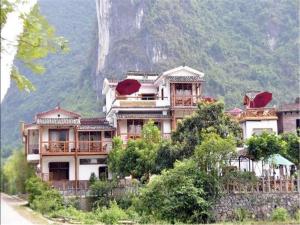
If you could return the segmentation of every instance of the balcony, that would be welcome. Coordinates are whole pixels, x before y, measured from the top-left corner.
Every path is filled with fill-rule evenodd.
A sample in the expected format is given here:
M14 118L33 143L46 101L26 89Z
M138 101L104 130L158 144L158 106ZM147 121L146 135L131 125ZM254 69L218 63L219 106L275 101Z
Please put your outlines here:
M201 100L201 96L197 95L183 96L174 95L172 99L172 107L197 107L198 102Z
M151 107L156 107L169 106L168 96L163 98L156 95L152 95L154 96L117 96L113 103L113 106L116 107L126 108L129 107L146 107L144 108Z
M237 119L240 121L253 120L277 120L278 117L277 117L275 108L250 108L248 109L247 109L243 112L237 116Z
M46 142L42 142L42 154L45 155L72 155L77 154L81 155L90 154L108 154L112 147L112 141L79 141L76 143L73 141L50 141Z

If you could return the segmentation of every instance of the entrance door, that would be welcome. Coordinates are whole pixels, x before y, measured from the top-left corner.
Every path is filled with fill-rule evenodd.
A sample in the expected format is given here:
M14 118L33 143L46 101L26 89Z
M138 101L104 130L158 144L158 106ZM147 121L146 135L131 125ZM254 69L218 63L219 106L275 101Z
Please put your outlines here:
M50 180L69 180L69 162L50 162L49 164L49 168Z
M100 166L99 169L99 180L106 180L108 177L108 173L107 166Z

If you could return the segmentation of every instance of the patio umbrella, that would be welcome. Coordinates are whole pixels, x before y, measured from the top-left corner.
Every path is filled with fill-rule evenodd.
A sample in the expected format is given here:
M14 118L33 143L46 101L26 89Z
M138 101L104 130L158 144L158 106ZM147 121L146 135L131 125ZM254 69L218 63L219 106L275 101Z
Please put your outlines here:
M272 93L268 92L263 92L258 94L254 97L253 102L253 107L258 108L265 107L272 99Z
M141 86L140 82L134 79L126 79L118 83L116 88L117 92L121 95L129 95L134 93L138 91L140 91L139 90Z

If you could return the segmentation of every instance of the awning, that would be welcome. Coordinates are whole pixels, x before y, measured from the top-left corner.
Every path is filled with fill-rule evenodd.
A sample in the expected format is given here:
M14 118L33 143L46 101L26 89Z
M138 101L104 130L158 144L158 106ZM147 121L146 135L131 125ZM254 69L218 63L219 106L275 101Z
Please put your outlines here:
M290 166L295 164L291 162L290 161L279 154L275 154L271 156L267 161L268 163L277 165L281 165Z
M140 82L134 79L126 79L120 82L119 82L116 88L117 92L121 95L129 95L139 91L139 90L141 86Z

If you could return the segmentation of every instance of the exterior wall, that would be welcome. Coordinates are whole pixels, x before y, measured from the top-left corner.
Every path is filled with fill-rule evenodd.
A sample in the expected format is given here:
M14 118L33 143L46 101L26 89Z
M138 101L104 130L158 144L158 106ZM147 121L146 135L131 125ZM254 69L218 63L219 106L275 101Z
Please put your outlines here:
M300 197L299 193L263 193L250 193L232 194L228 194L221 197L215 205L213 210L217 221L231 220L231 221L235 219L234 211L238 209L244 209L250 216L256 219L266 219L270 218L272 212L275 208L282 207L288 210L290 215L294 215L299 208Z
M280 133L287 132L291 132L296 133L296 120L299 119L300 119L300 115L299 112L282 112L278 113L279 120L278 121L278 130Z
M102 166L108 166L105 164L100 164L84 165L80 165L80 159L95 158L107 158L104 156L81 156L77 158L78 162L77 164L78 166L78 180L89 180L90 177L92 173L96 173L95 174L99 179L99 167Z
M127 141L127 120L120 120L119 123L119 128L120 136L123 141Z
M42 173L50 174L49 173L49 163L52 162L69 162L69 180L75 180L75 160L73 156L43 156L42 161Z
M61 113L52 113L47 115L41 116L41 118L73 118L68 115ZM60 115L59 117L57 116Z
M278 133L277 124L277 120L262 120L258 121L246 121L242 123L243 134L244 140L248 139L249 138L253 135L253 129L257 128L258 129L272 129L276 134Z
M162 125L163 127L163 132L166 134L170 134L171 132L171 120L164 120Z

